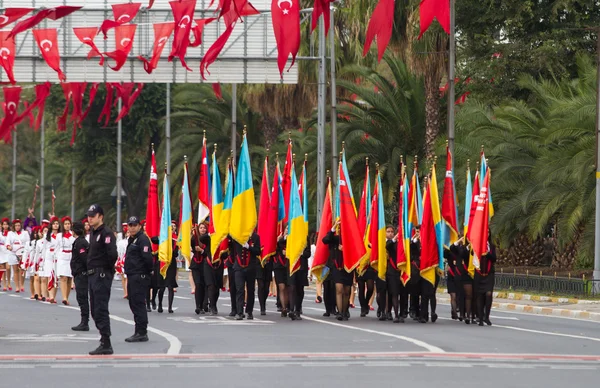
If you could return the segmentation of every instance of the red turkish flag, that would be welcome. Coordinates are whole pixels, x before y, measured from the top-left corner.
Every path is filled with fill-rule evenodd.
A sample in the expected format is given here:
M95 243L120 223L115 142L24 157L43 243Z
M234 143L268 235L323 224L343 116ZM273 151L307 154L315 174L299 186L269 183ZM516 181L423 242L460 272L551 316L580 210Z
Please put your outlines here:
M108 57L115 60L116 64L114 67L109 65L110 68L115 71L119 71L126 62L129 54L133 46L134 37L137 26L136 24L129 24L116 27L115 32L116 47L115 51L103 53Z
M150 0L147 9L151 9L153 5L155 0Z
M379 2L375 8L368 25L363 53L363 58L367 54L374 39L377 35L378 57L378 62L380 62L384 54L388 44L391 38L394 20L394 16L395 4L394 0L379 0Z
M200 64L200 72L204 80L206 80L205 72L210 75L210 72L207 70L210 65L215 62L218 56L224 47L232 33L235 23L234 23L225 30L207 51L202 60Z
M213 21L217 19L215 18L208 18L204 19L197 19L195 20L196 24L196 26L192 27L192 32L194 36L194 42L190 42L190 47L197 47L201 45L202 41L202 35L205 25L208 24Z
M117 91L117 97L122 100L122 107L115 121L118 122L128 114L131 108L143 89L144 83L137 83L137 88L133 90L136 85L135 83L124 83L122 84L113 84Z
M218 100L223 100L221 87L220 83L213 83L212 86L215 96Z
M366 258L367 252L364 243L363 237L360 232L351 196L348 188L347 179L344 174L341 162L338 168L340 199L340 229L341 245L343 245L343 257L344 267L347 272L351 272L358 267L362 259Z
M108 30L122 25L131 22L136 16L141 6L141 3L127 3L123 4L114 4L111 6L113 10L114 20L106 20L101 24L100 30L103 34L105 39L107 39L107 34Z
M163 50L168 39L172 33L175 26L174 22L168 22L164 23L158 23L153 25L154 31L154 43L152 56L149 62L144 56L137 56L143 63L145 71L150 75L157 66L157 65Z
M490 170L488 167L483 184L474 206L475 210L472 221L469 226L468 232L469 236L468 238L473 251L473 264L478 270L480 267L480 258L488 252L489 220L489 196Z
M34 100L31 104L24 102L25 109L17 119L16 121L20 122L26 117L28 117L30 121L30 126L36 131L38 131L41 120L41 115L43 115L45 104L45 99L49 96L51 84L48 81L43 84L39 84L35 86L35 94L36 96ZM37 107L38 109L38 117L34 119L32 111Z
M88 105L86 109L83 113L81 117L81 121L85 120L85 119L88 115L90 111L96 95L100 84L98 83L93 83L91 88L90 91Z
M14 71L13 71L15 59L15 41L13 37L9 37L9 31L0 31L0 65L5 71L11 84L15 84L17 82L14 78Z
M450 34L450 9L449 0L421 0L419 8L420 16L420 33L418 38L419 40L427 30L433 21L434 18L436 18L446 33Z
M104 65L104 58L102 54L94 42L94 38L98 33L98 28L94 27L80 27L76 28L73 28L74 33L81 42L91 47L91 49L87 57L88 60L99 55L101 58L99 65Z
M196 0L186 0L182 1L171 1L170 4L173 12L175 23L175 30L171 53L168 55L168 61L172 62L173 58L178 57L183 66L189 71L192 71L187 65L185 61L185 56L190 42L189 37L196 4Z
M322 14L324 18L325 34L327 35L330 25L330 1L326 0L314 0L312 17L311 34L316 28L320 17Z
M15 36L20 33L34 27L40 23L47 18L53 20L57 20L66 16L82 8L81 6L58 6L53 8L43 9L36 14L16 24L14 28L10 32L9 37Z
M219 17L223 17L225 24L227 27L238 21L243 16L248 16L260 14L260 12L247 0L224 0L223 6L220 13Z
M4 139L5 141L9 141L11 137L10 132L13 129L17 119L18 118L17 111L20 101L21 87L4 87L3 90L4 100L3 107L4 113L4 117L0 125L0 138Z
M60 55L58 47L57 34L57 29L53 28L49 29L38 29L32 30L34 38L40 50L42 56L50 68L51 68L58 73L59 80L62 82L66 81L66 77L60 68Z
M87 83L85 82L78 82L72 83L71 90L72 93L73 111L71 115L71 120L73 124L72 135L70 144L72 147L75 141L77 128L81 128L81 124L83 120L83 113L82 109L83 101L83 97L86 91Z
M278 50L278 59L277 61L281 77L289 56L292 55L292 62L290 68L295 63L295 59L300 46L300 4L299 0L272 0L271 8L273 28Z
M60 132L65 132L70 103L73 95L72 88L73 83L61 83L66 102L62 115L58 118L57 123L57 130Z
M0 28L2 28L9 24L13 23L22 17L34 10L33 8L6 8L4 14L0 16Z
M111 110L113 102L113 85L109 83L105 83L106 91L105 103L101 112L98 119L99 124L102 120L104 116L105 122L103 127L107 127L109 123L111 114Z

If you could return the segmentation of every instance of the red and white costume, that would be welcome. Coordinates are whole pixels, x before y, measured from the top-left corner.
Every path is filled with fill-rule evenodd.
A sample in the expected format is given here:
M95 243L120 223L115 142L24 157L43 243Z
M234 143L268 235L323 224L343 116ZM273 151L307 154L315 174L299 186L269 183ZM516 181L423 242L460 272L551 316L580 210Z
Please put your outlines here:
M66 277L72 277L70 263L72 256L71 250L74 242L75 238L70 231L59 234L58 240L59 242L56 254L56 275L59 277L63 276Z

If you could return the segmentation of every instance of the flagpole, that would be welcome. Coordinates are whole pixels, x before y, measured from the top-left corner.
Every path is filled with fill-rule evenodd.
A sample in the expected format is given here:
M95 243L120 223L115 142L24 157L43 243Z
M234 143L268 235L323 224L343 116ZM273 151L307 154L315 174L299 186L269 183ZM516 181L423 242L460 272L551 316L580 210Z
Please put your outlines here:
M596 295L600 294L600 27L597 30L597 88L596 111L596 168L595 166L596 174L596 191L595 224L595 247L594 251L595 255L593 277L594 281L594 292Z
M448 116L447 120L448 124L448 144L451 154L454 155L455 131L455 114L454 110L455 92L455 52L456 48L455 35L455 0L450 0L450 16L449 53L448 76L448 83L447 112ZM452 171L454 171L454 158L452 158Z
M165 129L166 143L166 173L168 177L170 174L170 169L171 147L171 122L170 118L171 114L171 84L167 82L166 87L166 125Z
M42 115L40 130L40 154L41 158L40 165L40 217L39 221L40 225L44 217L44 203L45 181L45 136L45 127L44 118Z
M318 142L317 146L318 150L317 177L317 223L320 223L325 189L323 186L325 181L325 115L326 117L325 108L326 100L325 69L325 44L324 17L322 14L319 19L319 63L318 86Z
M75 165L73 162L72 171L71 190L72 199L71 202L71 216L72 220L75 220L75 176L76 170Z
M236 158L236 147L237 125L237 84L233 82L232 87L232 91L231 100L232 98L231 107L232 120L231 135L231 143L232 157L235 162Z
M12 140L13 144L13 149L12 172L12 201L11 216L11 220L15 220L16 210L16 180L17 158L17 134L16 129L13 132Z
M117 127L117 170L116 203L116 231L119 232L121 231L121 201L122 179L122 120L119 120ZM119 98L118 103L118 109L120 113L122 106L122 98Z
M338 153L337 148L337 108L336 85L336 69L335 40L334 13L335 9L332 5L330 8L330 30L329 34L330 42L331 88L331 136L332 158L332 166L336 166L338 161L337 158ZM337 177L335 167L332 171L333 180L335 181Z

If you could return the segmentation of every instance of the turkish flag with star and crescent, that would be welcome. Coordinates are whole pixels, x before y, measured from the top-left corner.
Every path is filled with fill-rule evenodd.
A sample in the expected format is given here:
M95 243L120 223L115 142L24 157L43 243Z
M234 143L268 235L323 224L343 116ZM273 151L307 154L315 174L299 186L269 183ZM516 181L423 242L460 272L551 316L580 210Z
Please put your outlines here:
M94 27L78 27L73 29L73 31L76 36L82 43L87 45L91 47L91 49L87 56L88 61L91 57L101 56L100 65L104 65L104 58L102 54L94 42L94 38L98 33L98 28Z
M5 71L10 82L10 83L15 84L14 71L13 71L15 59L15 41L13 37L8 37L9 33L8 31L0 31L0 65Z
M290 67L293 65L300 46L300 4L299 0L272 0L271 8L273 28L278 50L278 65L281 77L289 56L292 55L292 62Z
M21 91L21 87L3 87L4 103L3 102L4 117L0 125L0 137L6 141L7 141L11 138L10 133L16 123L17 116L17 111L20 101Z
M101 24L100 30L103 34L105 39L107 39L107 34L108 30L122 25L131 22L135 18L141 7L141 3L127 3L123 4L115 4L111 5L113 10L114 20L107 19Z
M33 8L6 8L4 14L0 15L0 28L2 28L9 24L10 24L18 20L22 17L34 10Z
M67 6L63 5L52 8L43 9L34 15L17 23L11 31L8 36L13 37L20 33L25 31L34 27L40 23L47 18L53 20L57 20L64 17L69 15L74 12L82 8L82 6Z
M173 58L178 57L183 66L189 71L192 71L185 62L185 57L187 49L190 44L190 34L192 22L194 15L194 11L196 4L196 0L186 0L182 1L171 1L170 4L172 9L175 22L175 29L173 42L171 52L168 57L168 61L172 62Z
M115 30L116 49L113 51L104 53L104 55L112 59L116 62L116 66L108 66L115 71L119 71L126 62L129 54L133 47L133 41L137 26L136 24L129 24L116 27Z
M60 55L58 47L57 34L57 28L51 28L49 29L36 29L32 30L34 38L40 50L42 56L50 68L51 68L58 73L59 80L62 82L66 81L66 77L60 68Z
M157 65L165 45L173 31L175 26L173 22L167 22L163 23L157 23L153 25L154 31L154 43L152 56L150 60L148 60L142 56L137 56L143 63L145 71L150 75L157 66Z

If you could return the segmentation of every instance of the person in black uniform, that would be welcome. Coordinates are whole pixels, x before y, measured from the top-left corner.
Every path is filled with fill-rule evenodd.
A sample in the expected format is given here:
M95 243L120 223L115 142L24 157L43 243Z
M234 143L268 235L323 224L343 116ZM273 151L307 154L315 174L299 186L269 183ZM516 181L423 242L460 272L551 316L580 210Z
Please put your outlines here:
M70 261L71 270L74 281L77 301L80 308L81 318L80 324L71 328L73 331L89 331L89 319L90 311L89 307L88 290L87 259L89 244L85 238L85 231L83 222L75 222L73 226L72 231L76 238L73 244L71 263Z
M134 316L135 326L135 330L133 335L124 340L127 342L144 342L148 341L147 331L148 321L148 316L145 304L145 300L148 289L150 285L150 277L153 267L152 247L149 238L142 232L139 218L135 216L131 216L128 220L128 224L130 235L126 252L124 271L127 276L127 290L129 305Z
M207 237L209 238L203 237L203 243L207 243L207 248L204 250L207 251L207 255L204 260L204 282L206 286L208 296L209 308L209 315L218 315L217 304L221 289L223 285L224 262L227 257L227 239L224 243L220 244L223 250L218 249L215 253L216 258L211 256L211 245L213 242L210 236Z
M162 306L165 290L165 289L169 289L168 300L168 312L173 313L173 305L175 289L178 288L177 278L178 274L177 265L177 258L179 254L179 249L177 243L176 227L173 223L172 225L173 230L171 239L172 247L172 253L171 260L166 272L166 276L163 278L159 270L158 281L158 307L157 312L162 314L163 310ZM160 269L160 261L158 265Z
M495 279L496 248L491 239L491 232L488 237L487 253L482 256L480 260L480 269L475 272L474 286L476 295L478 318L478 322L479 326L483 326L484 322L491 327L490 315L493 299L493 291Z
M210 251L210 238L208 234L208 228L206 222L201 222L196 229L193 230L192 243L192 251L193 255L189 267L191 271L195 287L195 314L205 314L204 303L206 286L204 278L204 261L209 259Z
M465 324L470 324L473 313L473 279L468 272L469 254L469 249L464 244L464 237L463 237L450 246L450 252L452 253L455 260L455 282L458 276L459 277L462 292L459 297L459 306L464 306L460 311L459 320L464 320ZM461 304L460 299L464 299Z
M253 310L255 298L256 267L260 259L261 249L259 236L254 232L248 241L243 245L232 239L230 243L230 249L234 263L235 277L234 281L236 286L237 296L236 303L237 311L236 320L243 320L244 316L244 298L247 291L246 308L247 319L253 320Z
M102 208L97 203L89 207L87 214L90 225L93 229L90 238L87 267L89 287L91 315L101 336L99 347L88 354L93 355L108 355L113 354L113 351L110 339L111 333L110 327L109 310L108 311L112 282L115 271L115 264L118 257L114 233L103 222L104 214Z
M464 306L462 294L462 285L460 277L461 275L460 268L457 267L457 259L453 252L448 248L444 246L444 257L446 260L447 266L446 277L447 291L450 296L451 312L451 318L456 321L460 317L464 317Z
M388 253L388 260L386 272L386 279L388 294L388 300L394 311L394 323L404 323L404 319L399 310L399 298L400 292L403 287L400 277L401 273L397 266L397 240L399 236L396 234L393 238L389 238L394 232L394 228L389 225L386 229L387 238L386 245L386 249Z
M273 262L271 257L263 258L261 256L261 260L257 263L256 269L257 291L260 308L260 315L266 315L266 302L268 298L269 294L269 290L270 284L272 280L273 274Z
M236 317L238 309L237 304L237 289L235 279L235 270L233 254L232 240L230 236L227 237L228 243L228 251L224 253L223 259L228 273L228 282L230 297L231 310L229 316L232 317Z
M287 317L288 313L289 299L289 294L287 289L289 273L289 261L286 256L286 243L288 230L286 226L285 234L279 234L274 259L273 270L277 287L277 298L281 307L281 317Z
M336 234L337 229L341 222L338 220L327 234L322 241L329 246L330 252L330 257L333 261L334 269L332 270L333 280L335 284L336 296L336 303L338 311L337 319L341 321L350 319L349 306L350 293L353 281L353 273L348 273L344 267L343 252L343 243L340 235Z
M411 278L407 284L407 288L410 295L410 301L409 316L414 320L419 320L420 314L420 299L421 289L420 262L421 249L420 236L420 227L418 224L415 228L415 232L411 240L410 245L411 273Z
M307 244L299 259L299 268L295 273L288 277L288 297L290 308L289 317L293 320L301 320L302 308L302 303L304 296L304 287L308 286L308 260L311 256L310 245L310 241L307 237Z

